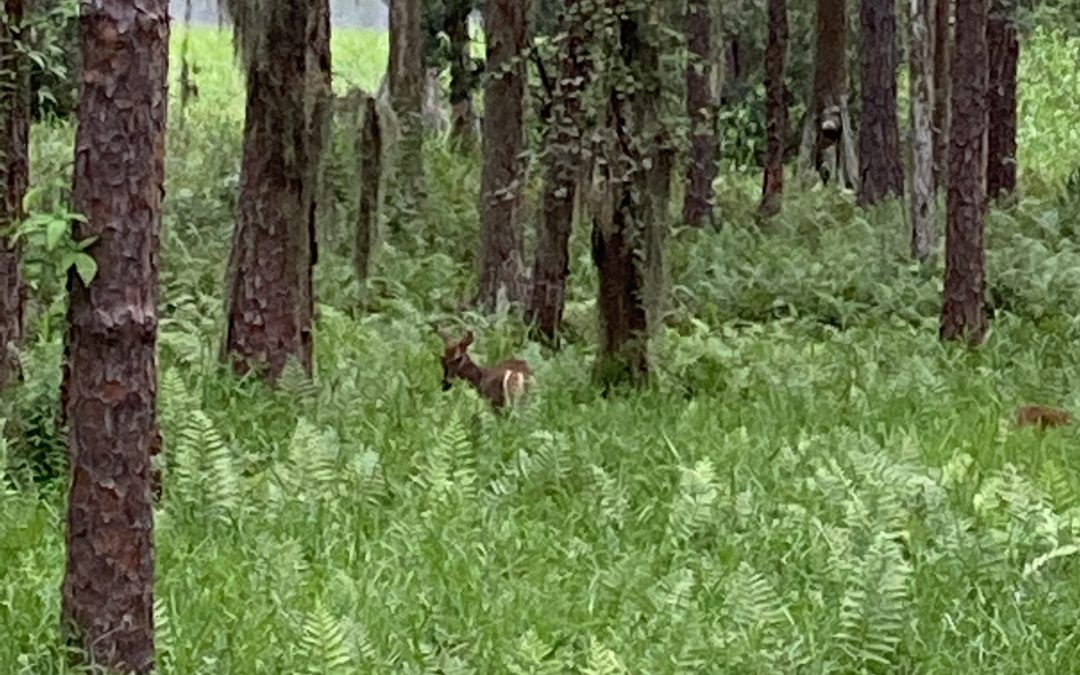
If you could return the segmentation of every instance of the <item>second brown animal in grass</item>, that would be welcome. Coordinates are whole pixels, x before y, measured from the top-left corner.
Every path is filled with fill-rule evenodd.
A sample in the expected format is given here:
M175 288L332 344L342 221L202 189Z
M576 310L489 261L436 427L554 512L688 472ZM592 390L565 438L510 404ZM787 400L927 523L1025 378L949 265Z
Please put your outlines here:
M1050 427L1065 426L1071 423L1071 414L1067 411L1036 404L1022 405L1016 409L1016 422L1018 426L1038 426L1041 430Z
M474 339L473 331L468 331L463 339L459 341L451 338L439 329L439 334L444 342L444 352L442 358L443 373L442 386L444 392L452 387L454 378L460 378L470 383L477 392L490 401L493 408L498 411L508 405L517 405L524 399L531 383L532 371L524 360L510 359L490 367L481 366L475 363L468 354L468 349Z

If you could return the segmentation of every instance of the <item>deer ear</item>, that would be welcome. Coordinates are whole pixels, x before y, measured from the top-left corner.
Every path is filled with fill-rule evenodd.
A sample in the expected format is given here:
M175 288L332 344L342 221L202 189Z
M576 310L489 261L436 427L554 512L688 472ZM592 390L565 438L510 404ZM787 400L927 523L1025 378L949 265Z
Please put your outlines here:
M469 330L466 334L464 338L461 343L461 346L466 347L472 344L474 337L473 331Z

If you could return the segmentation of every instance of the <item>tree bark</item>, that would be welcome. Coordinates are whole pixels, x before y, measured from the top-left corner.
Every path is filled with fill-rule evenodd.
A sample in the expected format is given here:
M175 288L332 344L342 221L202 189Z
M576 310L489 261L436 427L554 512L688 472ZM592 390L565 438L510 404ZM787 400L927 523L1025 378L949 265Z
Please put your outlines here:
M484 93L483 152L484 157L479 208L481 220L481 248L478 302L485 311L494 311L500 295L513 304L524 299L524 240L521 216L526 165L521 156L524 149L525 52L527 37L527 5L517 0L487 0L484 9L487 64L488 76Z
M860 6L861 104L862 118L858 134L858 161L860 173L858 185L858 202L863 205L875 204L889 197L902 197L904 176L900 156L900 146L897 110L897 85L896 80L897 58L895 0L861 0Z
M936 212L933 173L934 152L932 127L934 80L932 53L933 41L931 6L932 0L910 0L911 26L909 51L910 63L910 102L913 161L911 203L911 217L912 227L911 248L913 257L920 262L928 261L937 247Z
M82 77L75 151L73 194L74 208L88 219L75 227L77 238L99 237L89 250L97 262L97 275L88 287L73 270L68 276L69 300L64 386L71 475L66 531L67 563L62 588L62 612L66 629L85 651L87 659L115 672L149 673L154 667L153 585L154 563L151 457L161 447L156 417L156 360L159 239L164 182L169 23L167 0L145 0L137 13L125 0L101 0L83 5L81 20Z
M450 4L446 12L444 30L449 38L451 55L450 68L450 92L449 101L451 108L450 139L461 149L471 148L476 140L476 120L472 100L474 83L469 26L469 18L472 8L472 2L459 0Z
M713 182L717 174L716 157L717 140L716 133L717 101L713 86L712 13L711 0L688 0L686 13L684 18L689 60L686 71L686 101L690 138L686 190L683 208L683 221L690 227L701 227L707 221L714 225L714 205Z
M783 164L788 122L788 110L784 89L784 74L788 37L787 0L768 0L768 37L765 59L766 113L767 137L762 200L758 211L765 217L775 216L781 211L784 180Z
M1017 100L1017 69L1020 49L1016 21L1016 0L993 0L987 26L987 38L989 53L989 89L988 112L989 116L987 186L988 197L992 199L1015 192L1017 176L1016 152Z
M360 191L357 229L354 255L357 279L363 281L369 274L372 249L378 226L378 216L381 196L382 164L382 141L381 122L375 97L364 94L363 99L363 121L359 136L357 151L360 159Z
M304 185L308 216L308 230L311 266L318 262L317 234L323 226L333 221L334 214L333 193L327 177L329 172L328 155L325 150L329 143L332 131L334 94L332 86L331 37L331 17L329 0L307 0L308 11L306 26L307 46L305 67L307 78L304 114L307 133L303 156L308 172ZM309 293L309 315L314 316L313 295Z
M940 335L943 340L959 339L964 335L972 345L981 343L985 335L987 319L985 314L983 293L985 285L983 230L986 207L985 191L988 69L988 53L986 37L987 11L986 0L956 0L956 40L952 72L952 90L947 211L946 265Z
M416 216L423 203L425 191L423 160L423 146L424 134L423 111L426 74L423 61L424 50L420 0L390 0L389 32L390 36L388 77L387 81L392 107L399 131L399 140L396 144L396 167L393 191L389 200L391 208L390 227L397 232Z
M0 189L4 190L0 198L0 393L19 375L18 349L23 339L24 290L20 272L20 247L4 233L24 217L22 203L28 187L29 156L28 151L30 99L29 61L21 51L17 43L23 39L21 28L25 10L25 0L3 0L3 13L0 17Z
M281 14L267 19L266 42L275 46L264 57L247 60L247 94L238 217L229 261L227 324L222 359L232 358L235 371L240 375L254 369L274 382L291 356L297 358L308 374L312 368L312 294L311 167L308 157L311 136L306 102L310 84L307 69L307 35L295 26L307 26L310 12L307 2L270 3L267 10Z
M806 119L800 151L800 172L805 178L815 173L825 182L835 178L845 187L855 187L858 175L857 157L848 108L848 81L846 59L846 19L844 0L817 0L815 71L812 101Z
M951 72L953 28L951 24L953 0L934 0L934 71L935 75L934 88L933 131L934 141L934 186L935 192L945 188L948 171L949 121L951 102Z
M532 288L526 319L547 340L557 344L565 302L566 285L569 272L569 241L572 230L575 200L584 149L583 145L584 125L582 99L590 74L587 51L591 37L584 8L589 0L566 0L561 22L561 31L567 37L561 48L560 72L553 95L551 126L548 131L543 211L538 230L538 238L532 277Z

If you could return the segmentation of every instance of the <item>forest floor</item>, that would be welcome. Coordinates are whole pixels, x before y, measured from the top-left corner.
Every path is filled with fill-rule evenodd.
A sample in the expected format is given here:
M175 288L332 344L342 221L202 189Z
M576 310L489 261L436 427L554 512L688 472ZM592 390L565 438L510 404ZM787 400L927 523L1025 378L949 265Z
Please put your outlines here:
M277 390L234 378L217 364L224 276L238 183L244 95L226 34L202 28L192 38L200 96L182 115L175 95L171 104L163 246L160 404L167 465L164 498L156 514L157 638L160 673L584 673L1072 672L1080 658L1080 471L1077 429L1016 429L1010 411L1021 402L1040 402L1080 411L1080 188L1076 41L1039 33L1025 43L1020 82L1021 199L1013 207L991 210L987 228L988 285L997 310L986 345L971 351L936 340L942 265L926 271L908 262L908 232L898 209L859 210L851 195L789 183L785 212L766 234L753 223L760 178L730 160L717 181L722 231L676 232L668 248L672 288L668 319L653 343L655 381L644 391L602 399L588 379L595 352L594 279L584 230L574 233L567 347L555 354L527 341L515 319L457 312L474 288L479 163L434 145L427 153L430 199L419 230L380 243L373 277L358 285L349 262L355 209L353 128L335 129L335 205L320 238L316 377L312 383L290 368ZM44 252L26 263L31 292L25 381L14 392L0 457L0 632L0 673L67 673L58 623L64 552L65 441L55 428L64 312L63 277ZM466 386L443 392L433 320L453 331L475 330L478 361L525 356L535 369L538 388L526 409L499 418ZM33 134L33 209L60 211L70 183L73 127L37 127ZM385 34L350 31L335 36L333 61L339 85L376 88L386 56ZM184 31L174 29L174 57Z

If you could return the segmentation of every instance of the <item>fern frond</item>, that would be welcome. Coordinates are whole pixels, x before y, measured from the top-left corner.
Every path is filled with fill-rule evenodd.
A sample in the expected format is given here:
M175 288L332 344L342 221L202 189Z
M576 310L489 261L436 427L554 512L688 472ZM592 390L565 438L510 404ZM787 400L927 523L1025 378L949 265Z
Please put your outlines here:
M605 646L594 638L590 638L589 650L586 665L580 670L585 675L623 675L630 672L623 662L613 650Z
M332 614L323 606L319 606L306 617L303 627L300 645L303 655L302 659L305 664L304 672L310 675L335 675L355 672L354 656L349 648L347 637L348 631L343 621Z
M716 505L720 492L716 483L715 472L711 460L704 459L697 462L693 468L683 468L678 492L669 514L669 530L673 539L680 542L686 542L698 531L713 522Z
M194 410L190 414L178 440L172 475L175 481L177 498L184 504L210 510L217 516L226 516L238 512L241 501L240 478L232 453L208 416L202 410Z
M852 565L852 576L840 604L840 627L834 637L843 653L862 669L871 662L886 666L893 665L890 660L902 638L909 597L909 586L912 570L901 554L900 547L883 534L876 537L862 560Z

